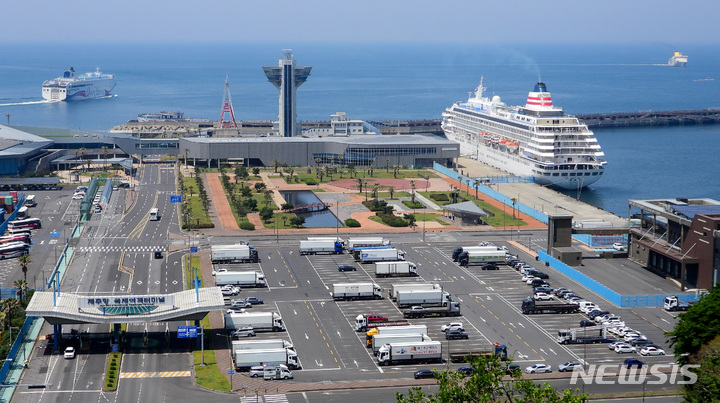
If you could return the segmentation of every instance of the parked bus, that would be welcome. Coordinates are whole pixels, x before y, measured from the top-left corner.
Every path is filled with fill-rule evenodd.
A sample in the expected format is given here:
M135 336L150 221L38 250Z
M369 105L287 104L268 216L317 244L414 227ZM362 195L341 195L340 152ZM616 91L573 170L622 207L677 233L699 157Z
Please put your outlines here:
M21 206L23 207L19 208L16 216L16 219L22 219L29 218L30 216L27 206Z
M15 242L22 242L27 244L31 244L31 239L30 234L17 234L19 235L1 236L0 239L0 244L5 244Z
M154 221L160 220L159 211L157 208L152 208L150 211L149 218L149 220Z
M7 243L9 244L0 245L0 259L4 259L17 257L29 254L28 253L29 245L19 242Z
M32 229L27 227L21 228L14 228L8 227L7 231L10 236L22 235L26 235L30 236L31 234Z
M13 228L18 229L22 228L37 229L41 228L41 220L38 218L29 218L25 219L11 221L8 225L8 230Z
M35 196L36 197L33 193L33 195L29 195L25 200L25 201L24 205L28 207L35 207L37 204L35 200Z

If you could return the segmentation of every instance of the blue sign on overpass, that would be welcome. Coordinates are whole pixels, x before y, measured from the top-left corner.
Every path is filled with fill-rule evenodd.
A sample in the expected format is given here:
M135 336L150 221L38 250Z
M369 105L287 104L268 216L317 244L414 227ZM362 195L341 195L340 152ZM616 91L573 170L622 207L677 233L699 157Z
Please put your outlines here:
M197 327L195 326L179 326L178 329L177 337L180 338L196 338L197 336Z

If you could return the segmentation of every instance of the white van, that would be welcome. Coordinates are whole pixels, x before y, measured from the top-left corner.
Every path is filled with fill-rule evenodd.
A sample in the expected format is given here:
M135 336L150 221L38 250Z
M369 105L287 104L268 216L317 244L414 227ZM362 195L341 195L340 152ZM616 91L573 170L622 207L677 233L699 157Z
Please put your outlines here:
M26 197L24 205L27 207L35 207L37 204L35 200L36 196L33 194Z

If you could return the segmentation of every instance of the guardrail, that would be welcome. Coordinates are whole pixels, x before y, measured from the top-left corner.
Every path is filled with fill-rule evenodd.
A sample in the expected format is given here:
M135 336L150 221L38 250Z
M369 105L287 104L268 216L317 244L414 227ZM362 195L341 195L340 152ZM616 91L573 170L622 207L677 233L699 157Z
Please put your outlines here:
M464 176L446 167L435 162L433 166L433 169L461 183L463 187L466 186L477 190L485 195L501 202L509 207L513 207L523 213L537 220L546 224L548 223L548 219L547 215L532 208L518 201L513 202L512 198L494 190L489 187L482 184L476 185L473 182L475 178ZM468 178L471 182L468 184Z

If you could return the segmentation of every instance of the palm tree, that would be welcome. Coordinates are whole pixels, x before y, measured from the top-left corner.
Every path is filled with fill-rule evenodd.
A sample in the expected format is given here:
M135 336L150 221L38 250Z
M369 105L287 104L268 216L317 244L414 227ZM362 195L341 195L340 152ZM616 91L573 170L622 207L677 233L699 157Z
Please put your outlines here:
M84 158L84 155L86 151L86 149L85 147L81 147L79 150L79 152L81 156L81 158ZM81 169L84 165L81 161Z
M393 199L395 190L393 186L389 186L388 188L389 196L390 194L390 199Z
M273 198L273 191L271 190L265 190L263 193L264 198L265 206L268 207Z
M281 163L279 160L273 160L272 159L271 164L274 168L274 172L277 173L277 170Z
M29 253L19 257L17 261L19 265L20 266L24 276L24 279L27 283L27 276L28 266L29 266L31 262L31 258Z
M107 146L102 146L101 149L104 156L104 163L105 167L104 170L107 170L107 156L109 152L109 150Z
M184 165L187 165L187 162L189 150L188 148L185 148L184 151L185 156L184 161Z
M3 314L4 312L8 321L8 326L11 326L12 313L16 311L20 306L20 301L16 299L12 298L7 298L2 301L1 307Z
M378 196L379 184L374 184L372 189L372 193L371 194L374 199L377 199Z
M415 205L415 194L416 184L414 180L412 180L410 181L411 193L411 200L413 205Z
M24 280L16 280L13 282L13 286L18 290L16 292L18 296L18 300L22 301L27 289L27 282Z
M388 159L386 159L386 173L389 173L389 164L390 160Z
M479 179L476 179L473 184L475 188L476 194L476 201L478 198L478 188L481 183Z

